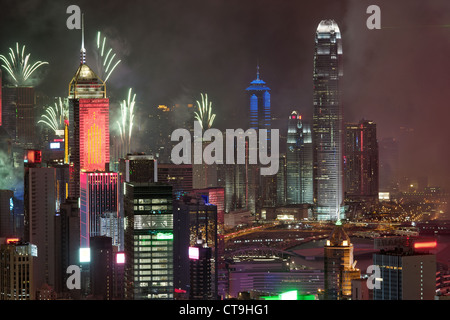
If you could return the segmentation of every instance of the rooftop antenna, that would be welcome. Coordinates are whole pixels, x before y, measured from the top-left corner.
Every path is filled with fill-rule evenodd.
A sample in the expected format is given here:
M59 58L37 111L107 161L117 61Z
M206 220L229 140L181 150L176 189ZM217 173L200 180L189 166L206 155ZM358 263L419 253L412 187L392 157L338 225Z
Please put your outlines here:
M259 78L260 73L259 70L260 67L259 66L259 58L257 58L257 80L261 80Z
M81 27L82 34L82 41L81 48L80 52L81 64L85 64L86 60L86 50L84 46L84 14L82 14L82 29Z

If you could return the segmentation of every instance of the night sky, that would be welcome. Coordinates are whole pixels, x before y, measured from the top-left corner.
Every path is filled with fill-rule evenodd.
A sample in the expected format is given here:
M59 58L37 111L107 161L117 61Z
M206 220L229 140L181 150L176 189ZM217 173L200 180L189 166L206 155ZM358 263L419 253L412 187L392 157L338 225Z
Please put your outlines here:
M414 178L429 176L429 184L450 187L449 146L450 132L450 0L345 1L331 0L304 1L296 0L137 0L59 1L41 0L9 1L2 0L0 10L0 53L5 54L15 43L26 44L32 60L44 60L51 63L40 70L43 74L38 89L51 96L66 96L69 83L78 66L82 32L66 28L66 7L72 4L78 5L84 14L87 57L87 65L93 65L96 32L100 31L108 37L108 42L122 61L108 83L108 94L112 100L123 99L131 86L136 93L140 108L152 109L161 104L192 103L200 98L200 92L207 93L213 102L219 128L247 128L247 123L242 115L248 104L245 89L256 76L256 64L260 65L262 78L272 90L271 98L274 118L286 118L294 108L308 118L312 117L312 79L315 29L322 19L333 19L339 24L343 38L344 74L342 89L345 122L353 122L364 118L377 122L379 140L386 137L395 137L401 145L401 173ZM381 7L381 30L368 30L366 9L371 3Z

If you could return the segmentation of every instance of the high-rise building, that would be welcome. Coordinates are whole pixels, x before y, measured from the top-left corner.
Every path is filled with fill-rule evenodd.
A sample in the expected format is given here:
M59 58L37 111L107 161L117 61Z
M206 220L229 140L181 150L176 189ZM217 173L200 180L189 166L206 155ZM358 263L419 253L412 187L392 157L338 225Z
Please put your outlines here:
M312 160L312 143L310 126L302 120L302 116L296 111L293 111L289 117L288 124L286 159L286 204L292 204L313 203L313 182L312 175L313 171Z
M91 262L90 260L91 286L91 292L94 299L105 300L112 300L113 296L113 272L114 260L113 262L114 255L113 251L112 240L110 237L100 236L95 236L90 238Z
M26 176L26 188L27 200L25 204L27 214L26 217L26 223L28 232L27 237L29 242L36 245L39 253L34 262L34 273L33 278L37 290L44 285L48 285L54 288L55 284L55 234L56 196L55 192L56 186L56 171L54 168L38 167L30 167Z
M258 130L259 129L263 129L270 130L271 110L270 92L270 88L266 84L260 77L259 66L257 68L257 78L251 82L250 86L246 90L250 96L250 128ZM270 138L270 134L268 134L268 138Z
M125 241L124 245L125 253L125 299L130 300L169 300L174 298L173 267L173 221L172 198L172 186L160 183L144 183L126 182L124 192L125 226Z
M255 148L255 146L250 146L248 135L244 132L238 132L232 137L238 141L244 140L243 147L245 151L244 156L245 162L242 164L223 164L218 166L217 179L217 183L218 187L223 187L225 191L225 212L230 212L245 208L255 214L257 210L257 204L260 197L259 192L261 183L260 176L259 165L249 163L249 153L251 152L250 148ZM236 159L240 148L238 143L234 143L234 159ZM224 141L227 141L227 134L224 132Z
M246 89L250 99L249 128L257 130L267 130L267 152L270 152L271 128L271 100L270 89L260 77L259 64L257 67L257 76ZM249 190L247 193L247 203L251 205L246 208L255 213L260 211L262 207L268 206L272 207L276 205L276 179L274 176L261 176L259 172L259 165L253 165L249 164L246 168L246 184ZM247 144L247 149L246 158L253 148L257 150L264 147L258 141L257 145Z
M174 199L178 199L184 195L192 191L193 187L193 168L192 164L174 164L158 163L158 167L157 170L158 174L157 181L163 183L169 184L173 186L173 191Z
M101 236L101 218L107 213L112 213L119 218L118 207L118 173L112 172L81 172L80 177L80 244L81 248L86 248L90 247L89 242L90 238L96 236Z
M436 294L436 254L431 251L436 249L437 244L436 239L432 238L408 237L375 238L374 248L381 250L373 255L373 265L379 268L380 275L374 280L379 283L374 283L373 296L373 300L433 300Z
M34 261L37 255L37 249L35 245L21 242L19 238L7 238L4 243L0 244L0 300L34 300L36 292L35 293L34 270Z
M380 139L379 144L379 185L380 191L389 192L399 192L399 143L397 139L390 137Z
M280 154L279 163L279 170L276 176L277 176L277 206L282 206L286 205L287 201L286 193L287 189L287 179L286 175L287 175L286 169L287 171L286 154Z
M24 86L17 86L7 85L2 87L2 118L3 118L2 122L11 139L23 148L29 149L35 147L36 135L35 107L36 101L35 91L34 87Z
M68 198L65 202L61 204L59 214L56 215L55 226L55 250L56 272L56 279L55 290L59 293L65 292L69 293L73 296L74 292L79 293L79 290L69 290L66 285L66 281L69 276L66 271L70 265L79 265L80 233L80 219L79 214L78 199Z
M158 163L154 156L145 154L129 154L124 158L119 159L119 171L121 175L121 182L141 182L145 183L158 181Z
M314 104L313 119L313 141L314 147L313 151L314 161L314 196L318 220L337 220L344 217L343 202L343 148L342 144L343 126L343 112L340 100L340 80L343 76L342 55L342 42L340 29L334 20L322 20L318 26L315 38L314 68L313 75L313 100Z
M361 200L376 201L378 198L379 187L378 172L378 145L376 133L376 124L372 121L362 120L357 124L346 124L345 129L344 175L345 177L345 194L347 199L356 200Z
M188 251L190 246L195 246L200 241L211 250L211 264L210 281L211 287L209 291L211 295L208 299L215 299L218 294L218 286L219 272L218 268L219 257L224 257L219 254L219 243L218 220L217 216L219 207L209 202L208 195L199 191L197 194L193 193L184 197L180 200L174 203L174 232L175 236L174 249L175 283L178 289L189 291L189 268Z
M212 269L211 265L212 255L212 250L204 244L204 242L201 238L197 243L189 248L189 263L190 285L189 298L192 300L210 300L212 296L212 286L211 284L212 280L211 273Z
M69 118L70 119L69 129L70 160L72 164L70 192L70 197L79 197L79 176L81 171L108 171L110 154L109 147L109 100L106 95L106 85L85 62L85 58L82 53L81 63L70 83L68 95L69 101Z
M0 190L0 237L6 237L19 236L15 233L14 222L14 192L10 190Z
M324 248L324 294L325 300L340 300L350 298L352 293L351 286L352 280L360 278L360 270L355 267L356 261L353 260L353 245L340 220L338 220L331 235L326 241Z

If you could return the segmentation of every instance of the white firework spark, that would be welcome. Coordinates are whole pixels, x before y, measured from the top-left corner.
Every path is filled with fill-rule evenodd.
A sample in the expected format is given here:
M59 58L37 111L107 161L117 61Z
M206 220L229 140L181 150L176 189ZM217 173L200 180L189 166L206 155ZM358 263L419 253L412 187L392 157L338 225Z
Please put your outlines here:
M43 118L37 122L42 123L52 129L55 133L59 130L64 130L64 121L69 119L69 107L67 98L63 99L59 96L59 101L55 102L54 106L48 106L46 109L46 113L40 117Z
M207 129L211 128L212 125L216 116L216 115L212 113L212 102L208 101L208 97L206 93L204 96L202 92L201 95L202 99L201 103L197 100L197 104L199 111L195 113L195 119L199 121L201 125L202 129Z
M16 49L14 52L13 48L9 48L9 60L5 55L0 55L0 60L3 61L2 67L6 70L13 79L18 86L22 86L27 84L31 80L31 76L40 66L48 64L48 62L42 61L38 61L33 64L30 63L30 54L25 55L25 45L23 45L21 51L19 48L19 43L16 43Z
M102 32L98 31L97 36L97 53L99 60L98 65L100 74L105 83L110 77L112 73L121 61L122 60L114 61L116 56L111 47L109 50L105 49L106 43L106 37L101 38L101 33Z
M132 94L132 90L130 87L127 99L122 101L120 104L121 108L121 116L120 121L117 121L118 126L122 144L124 150L126 154L130 152L132 132L133 127L134 115L135 100L136 94Z

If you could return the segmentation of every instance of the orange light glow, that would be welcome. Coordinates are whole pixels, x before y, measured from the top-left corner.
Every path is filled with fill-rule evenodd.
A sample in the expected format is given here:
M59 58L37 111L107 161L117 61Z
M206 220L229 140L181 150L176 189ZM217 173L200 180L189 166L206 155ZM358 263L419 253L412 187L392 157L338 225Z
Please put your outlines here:
M18 242L19 242L20 239L18 238L7 238L6 241L7 244Z
M426 249L435 248L437 247L437 243L436 241L432 241L430 242L418 242L414 243L414 248L417 249L421 249L428 248Z

